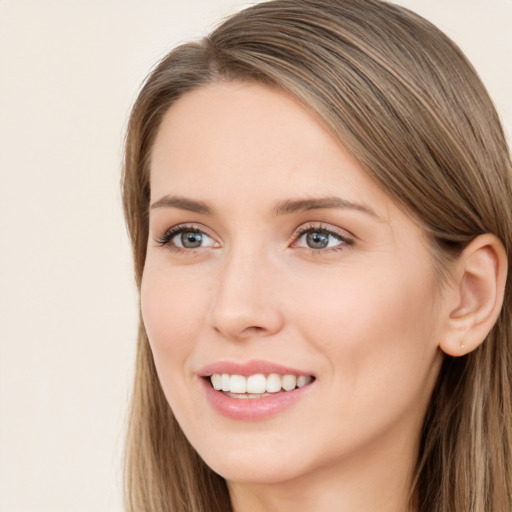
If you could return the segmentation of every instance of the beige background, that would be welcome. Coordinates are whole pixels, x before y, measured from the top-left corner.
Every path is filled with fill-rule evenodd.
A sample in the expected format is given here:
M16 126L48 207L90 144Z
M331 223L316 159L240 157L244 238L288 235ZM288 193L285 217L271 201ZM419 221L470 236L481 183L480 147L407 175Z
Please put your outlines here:
M201 35L224 15L250 2L229 0L0 0L0 512L121 512L120 476L122 437L133 364L137 301L133 287L130 254L122 218L118 185L122 139L128 111L142 80L154 62L176 43ZM499 108L510 138L512 131L512 0L405 0L400 3L430 18L462 46L481 74Z

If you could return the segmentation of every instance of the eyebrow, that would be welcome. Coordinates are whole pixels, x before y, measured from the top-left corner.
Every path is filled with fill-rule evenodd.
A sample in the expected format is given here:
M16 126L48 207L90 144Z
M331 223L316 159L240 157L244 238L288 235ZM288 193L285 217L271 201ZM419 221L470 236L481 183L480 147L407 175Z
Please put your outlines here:
M334 197L312 198L286 200L278 203L274 209L275 215L284 215L299 212L321 209L349 209L359 211L365 213L378 219L379 217L373 209L366 205L352 202L339 197L333 196ZM163 208L176 208L200 214L209 215L213 215L213 209L205 203L180 196L175 196L165 195L151 205L150 209Z
M289 214L297 212L321 209L350 209L363 212L376 218L379 218L375 211L367 205L352 202L338 197L334 196L330 197L290 200L283 201L276 206L275 211L277 215Z
M176 208L201 214L210 215L214 212L211 207L200 201L192 200L184 197L176 196L172 196L166 195L161 198L152 204L150 208L153 209L165 207L170 208Z

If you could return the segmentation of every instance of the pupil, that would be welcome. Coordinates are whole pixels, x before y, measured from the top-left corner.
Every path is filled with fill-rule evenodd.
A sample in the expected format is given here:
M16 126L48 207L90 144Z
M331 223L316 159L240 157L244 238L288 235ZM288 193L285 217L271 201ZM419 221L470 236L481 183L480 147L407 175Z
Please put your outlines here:
M328 243L328 235L320 232L311 232L307 234L306 239L308 246L315 249L321 249L327 247Z
M181 242L183 247L190 248L196 248L201 246L202 241L202 237L201 233L188 231L181 234Z

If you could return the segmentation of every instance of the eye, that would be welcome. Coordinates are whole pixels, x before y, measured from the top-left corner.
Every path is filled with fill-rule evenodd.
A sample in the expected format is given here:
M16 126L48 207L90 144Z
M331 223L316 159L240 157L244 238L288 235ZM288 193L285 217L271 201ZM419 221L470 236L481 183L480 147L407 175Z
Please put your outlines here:
M301 229L293 245L295 247L301 247L316 250L334 249L341 248L344 246L353 244L353 240L342 234L327 228L320 226L316 226L314 227L308 227Z
M189 250L215 246L216 242L202 230L188 226L175 226L167 231L158 241L156 242L163 246L167 246L171 249L178 250Z
M204 233L199 231L187 230L189 231L182 231L179 235L175 235L172 239L176 246L189 249L212 245L210 244L214 241Z

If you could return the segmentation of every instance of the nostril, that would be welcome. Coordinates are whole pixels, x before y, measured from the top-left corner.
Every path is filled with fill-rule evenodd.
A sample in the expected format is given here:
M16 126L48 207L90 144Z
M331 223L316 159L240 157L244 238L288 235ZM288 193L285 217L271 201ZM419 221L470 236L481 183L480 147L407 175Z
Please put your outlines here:
M266 330L262 327L258 326L250 326L245 329L246 331L250 331L252 330L258 332L260 332Z

